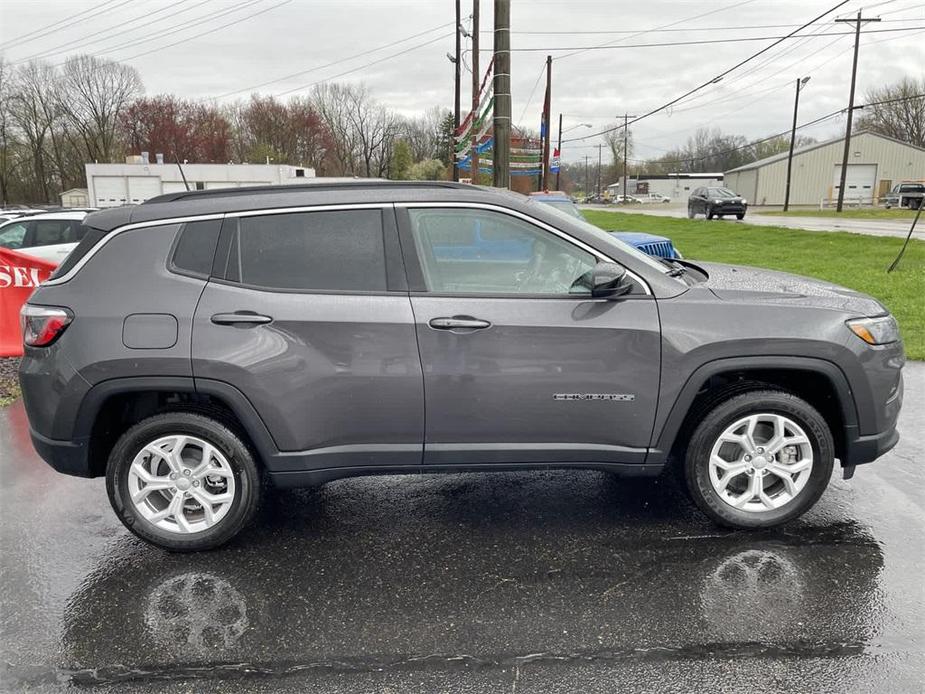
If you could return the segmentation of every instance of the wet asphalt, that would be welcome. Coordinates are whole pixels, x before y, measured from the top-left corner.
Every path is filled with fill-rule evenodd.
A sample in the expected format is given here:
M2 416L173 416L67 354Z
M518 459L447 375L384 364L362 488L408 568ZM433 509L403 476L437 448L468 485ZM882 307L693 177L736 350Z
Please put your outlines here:
M781 529L758 532L724 532L705 520L671 480L627 480L596 472L545 472L363 478L337 481L316 489L270 493L256 523L225 549L192 555L169 554L145 545L122 528L110 510L103 481L71 478L54 473L32 452L21 402L0 411L0 687L3 691L186 692L921 692L925 684L925 363L908 365L900 445L847 482L836 476L819 504L803 518Z

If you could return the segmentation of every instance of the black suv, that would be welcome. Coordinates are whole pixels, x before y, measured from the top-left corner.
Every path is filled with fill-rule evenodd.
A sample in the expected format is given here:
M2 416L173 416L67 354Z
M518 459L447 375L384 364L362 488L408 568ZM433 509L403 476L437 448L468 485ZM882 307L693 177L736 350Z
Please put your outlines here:
M739 220L744 219L747 209L747 200L727 188L721 187L698 187L691 193L688 203L688 217L692 219L698 214L704 214L707 219L711 219L715 216L721 218L725 215L734 215Z

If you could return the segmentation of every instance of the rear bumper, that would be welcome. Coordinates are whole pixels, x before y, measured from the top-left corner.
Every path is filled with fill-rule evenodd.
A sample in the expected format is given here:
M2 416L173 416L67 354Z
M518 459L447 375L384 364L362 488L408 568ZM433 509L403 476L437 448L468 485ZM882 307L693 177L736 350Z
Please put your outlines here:
M30 427L30 434L33 446L41 458L47 462L52 468L61 473L81 477L91 477L88 450L89 446L87 440L66 441L51 439L40 434Z

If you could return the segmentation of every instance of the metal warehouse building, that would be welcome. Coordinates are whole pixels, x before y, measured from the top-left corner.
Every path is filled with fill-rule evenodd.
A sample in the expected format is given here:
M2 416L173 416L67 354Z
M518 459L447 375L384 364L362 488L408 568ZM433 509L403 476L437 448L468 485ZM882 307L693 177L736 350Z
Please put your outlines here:
M90 205L103 208L139 203L163 193L181 192L187 189L182 178L184 174L191 190L267 185L280 185L304 183L306 178L313 178L316 172L311 168L269 164L183 164L181 172L177 164L157 163L146 163L143 157L128 157L126 164L86 164L85 168Z
M908 180L925 179L925 149L871 132L862 131L853 135L850 142L845 201L851 204L870 204L885 196L894 184ZM837 199L843 153L844 137L803 147L794 151L792 168L790 204L819 206L821 202ZM788 153L784 152L725 172L725 186L757 205L782 205L784 201Z

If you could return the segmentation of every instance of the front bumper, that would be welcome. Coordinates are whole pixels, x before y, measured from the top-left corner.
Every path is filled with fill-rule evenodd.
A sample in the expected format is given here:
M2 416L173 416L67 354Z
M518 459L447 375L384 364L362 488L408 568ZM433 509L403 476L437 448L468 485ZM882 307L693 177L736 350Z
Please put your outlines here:
M747 210L747 205L737 204L728 204L714 204L710 206L714 214L745 214Z

